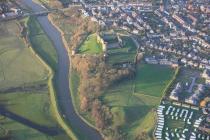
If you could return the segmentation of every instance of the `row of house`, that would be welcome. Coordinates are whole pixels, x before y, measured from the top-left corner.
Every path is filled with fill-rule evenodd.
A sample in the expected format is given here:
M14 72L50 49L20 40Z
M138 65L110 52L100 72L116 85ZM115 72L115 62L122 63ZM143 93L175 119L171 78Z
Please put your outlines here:
M185 98L185 102L193 105L197 105L195 106L199 105L199 104L201 100L201 98L205 92L205 88L204 85L200 84L197 86L197 88L191 96L186 99Z
M86 16L90 16L92 20L97 22L103 26L110 27L118 27L123 29L135 33L133 34L137 34L141 31L145 29L143 28L147 28L149 27L151 29L148 24L147 24L141 19L140 12L151 12L153 11L153 7L152 3L148 2L128 3L128 5L122 3L118 1L119 2L110 1L109 4L104 5L96 5L86 6L86 9L84 9L83 14Z
M210 68L210 60L206 59L207 58L202 58L198 55L197 54L196 56L194 52L187 53L189 52L179 50L174 48L173 50L171 47L166 47L154 45L151 44L147 47L146 48L158 50L161 52L168 53L173 53L175 55L179 55L177 56L182 57L180 62L185 65L186 65L200 69ZM141 46L140 47L141 50L145 50L145 47ZM156 63L155 61L154 63Z
M171 92L169 98L173 100L178 101L179 99L179 95L182 90L182 86L181 83L178 82L175 87Z
M2 3L4 4L0 4L0 19L6 19L18 17L20 15L24 13L20 10L22 9L15 8L10 6L6 3Z
M140 46L140 49L145 50L145 48L153 49L158 50L161 52L168 53L173 53L175 55L182 56L181 61L184 64L194 67L201 69L203 69L209 67L210 67L210 60L206 59L207 58L202 58L198 55L195 54L198 53L197 50L193 50L196 52L190 51L192 52L182 51L181 50L174 48L169 47L171 46L163 46L153 45L152 43L146 47Z
M157 124L155 132L155 138L158 139L158 140L163 138L163 131L165 122L164 113L163 115L165 107L166 106L160 105L159 106L157 110L157 114L158 116L157 120Z
M192 84L190 86L186 85L190 88L184 92L185 90L181 83L179 82L175 85L174 89L170 92L169 99L173 100L174 101L179 101L181 96L181 94L186 94L186 92L190 93L191 95L184 100L186 104L187 103L193 105L198 106L201 101L202 97L206 96L205 93L207 94L209 94L205 92L205 85L201 84L196 85L197 84L193 82L195 81L192 81ZM195 85L197 86L196 87L194 90L194 85ZM187 82L186 84L188 84Z
M155 64L166 65L174 67L178 67L178 60L173 59L175 60L172 59L170 60L166 58L157 59L154 57L147 57L144 59L146 63L151 64Z

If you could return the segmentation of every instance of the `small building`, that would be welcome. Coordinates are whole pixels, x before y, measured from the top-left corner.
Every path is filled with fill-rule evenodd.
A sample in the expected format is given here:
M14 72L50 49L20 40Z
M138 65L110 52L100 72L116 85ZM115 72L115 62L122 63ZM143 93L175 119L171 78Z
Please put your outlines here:
M205 69L202 74L202 78L204 78L207 85L210 85L210 70Z
M178 95L181 91L182 87L180 83L177 83L175 87L171 92L171 93L169 97L170 99L178 101Z
M181 61L183 64L186 64L187 62L186 58L182 58Z
M151 57L149 58L145 58L145 61L149 64L158 64L158 62L155 58Z
M102 33L99 35L97 35L97 42L101 44L102 44L103 51L105 52L108 50L106 49L114 48L118 48L123 47L122 39L121 39L119 35L112 33Z
M172 65L173 63L167 59L159 59L159 64L162 65Z

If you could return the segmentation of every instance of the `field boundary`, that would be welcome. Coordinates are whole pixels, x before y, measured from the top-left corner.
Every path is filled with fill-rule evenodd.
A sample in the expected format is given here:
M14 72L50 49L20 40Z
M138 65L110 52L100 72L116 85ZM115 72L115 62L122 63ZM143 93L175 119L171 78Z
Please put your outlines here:
M180 71L180 67L179 67L177 68L176 68L175 72L172 78L164 90L162 97L161 96L160 101L159 105L160 105L162 100L166 95L168 91L168 90L176 78ZM153 138L156 140L157 140L155 136L155 131L157 128L157 116L156 114L156 118L155 121L156 119L155 123L155 127L153 133Z
M152 98L157 99L161 99L161 97L160 97L149 95L142 93L135 92L133 95L135 96L136 94L143 95L143 96Z
M55 92L53 79L54 77L54 71L52 69L41 57L33 48L31 43L29 39L28 41L28 35L27 33L27 37L26 35L27 40L24 40L24 41L32 53L33 54L34 54L38 59L45 67L49 72L48 77L49 75L48 84L49 88L50 98L52 105L53 109L54 107L53 111L57 121L59 124L71 139L75 140L79 140L78 139L76 136L65 122L65 121L62 117L59 111L59 109L56 98L56 94Z
M180 67L177 67L174 74L172 78L167 85L164 90L162 95L161 100L165 97L168 91L168 90L176 78L179 73L180 69ZM161 104L161 101L160 102Z

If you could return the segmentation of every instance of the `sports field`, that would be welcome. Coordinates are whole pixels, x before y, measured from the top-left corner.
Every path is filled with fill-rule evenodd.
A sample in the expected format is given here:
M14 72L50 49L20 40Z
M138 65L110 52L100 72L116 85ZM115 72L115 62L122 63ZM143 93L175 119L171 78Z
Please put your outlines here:
M157 65L140 64L137 69L137 73L135 78L131 78L115 84L107 90L104 94L103 101L110 106L114 116L115 123L113 127L120 127L123 132L127 134L127 139L133 140L140 134L145 132L146 134L145 139L151 139L152 133L154 127L155 119L155 108L159 103L163 94L164 89L172 78L175 71L171 68L163 66Z
M89 35L85 41L81 46L79 49L79 53L84 54L98 54L102 53L103 49L102 51L102 47L97 41L97 35L95 34L91 34L93 35Z
M138 72L136 76L136 85L135 89L137 93L146 94L144 95L149 95L157 97L161 97L162 96L162 92L167 84L171 79L174 73L173 69L168 67L169 66L151 65L148 64L138 65Z
M52 112L48 88L47 81L48 83L48 71L23 41L23 40L20 36L20 26L18 25L18 21L12 21L8 22L4 22L0 23L0 89L0 106L1 110L0 119L1 126L0 139L5 138L19 140L34 140L63 139L67 139L67 137L58 125L54 116Z

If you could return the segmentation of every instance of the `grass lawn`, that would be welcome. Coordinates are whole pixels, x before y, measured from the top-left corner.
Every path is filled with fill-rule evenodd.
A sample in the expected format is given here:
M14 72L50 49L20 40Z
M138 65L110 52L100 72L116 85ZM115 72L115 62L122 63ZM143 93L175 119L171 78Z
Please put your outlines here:
M91 34L93 35L88 36L84 43L83 43L79 49L79 53L84 54L98 54L102 53L103 49L102 51L102 47L97 41L97 35L95 34Z
M136 48L135 44L131 38L127 36L121 36L121 38L123 42L123 47L121 48L111 48L107 50L108 54L108 64L112 64L111 65L118 63L129 62L134 62L135 57L136 53Z
M48 72L30 51L25 45L21 38L20 38L16 35L19 34L14 32L10 29L18 30L18 25L14 22L10 22L6 23L1 23L0 26L0 30L4 30L5 34L4 35L0 35L0 66L1 74L0 88L4 88L21 86L28 83L32 83L40 81L46 80L46 75Z
M2 102L6 107L9 110L14 113L32 121L37 124L48 126L53 126L55 125L54 120L51 115L51 110L52 112L50 105L48 91L43 91L42 93L30 92L25 93L21 92L10 93L4 94L0 94L0 99L1 97ZM30 103L35 103L33 104ZM24 103L23 101L24 99Z
M74 105L79 111L80 105L80 101L78 93L78 89L80 80L78 73L74 70L71 71L70 82L69 81L70 85L71 93L74 103Z
M1 127L1 131L0 138L7 140L7 139L20 140L68 140L67 136L66 135L61 133L60 135L52 137L46 135L34 129L28 127L18 122L12 120L8 118L6 118L2 116L0 116L1 117L0 122L2 125L3 123L3 127ZM7 133L10 133L10 135L7 135Z
M126 133L126 139L131 140L135 139L141 132L145 132L148 134L146 139L152 139L152 133L154 128L155 122L155 108L160 102L164 89L173 76L174 70L168 67L156 65L140 64L137 69L137 73L135 78L127 79L117 83L109 88L109 89L105 91L104 95L102 98L103 102L109 105L114 116L114 122L113 127L120 126L122 132ZM135 91L133 90L136 85Z
M173 69L166 66L154 65L144 64L142 64L138 66L138 72L136 76L136 85L135 89L137 93L154 96L157 97L161 97L162 95L162 93L165 87L171 79L175 72Z
M185 126L185 122L184 121L176 120L172 120L171 118L166 120L167 124L166 126L172 129L180 128L184 128Z
M24 43L20 36L20 31L17 21L1 22L0 25L0 87L0 105L8 111L37 125L56 128L61 131L52 112L48 89L47 85L48 77L48 71L37 58ZM11 137L15 140L48 140L50 139L65 140L69 138L62 132L55 136L50 136L40 132L28 126L22 124L23 122L15 120L11 120L8 118L0 117L1 128L9 132L7 136ZM46 88L40 88L40 90L34 89L30 91L25 91L24 89L31 86L38 87L40 84L45 85ZM4 135L0 133L0 139ZM38 30L35 31L39 32ZM7 92L4 91L7 90Z
M30 17L28 20L27 25L28 25L28 29L30 33L29 32L29 37L32 44L32 46L34 49L46 62L53 70L56 70L57 65L56 67L58 61L56 60L58 59L56 51L51 42L47 36L42 29L40 24L38 22L34 17Z

